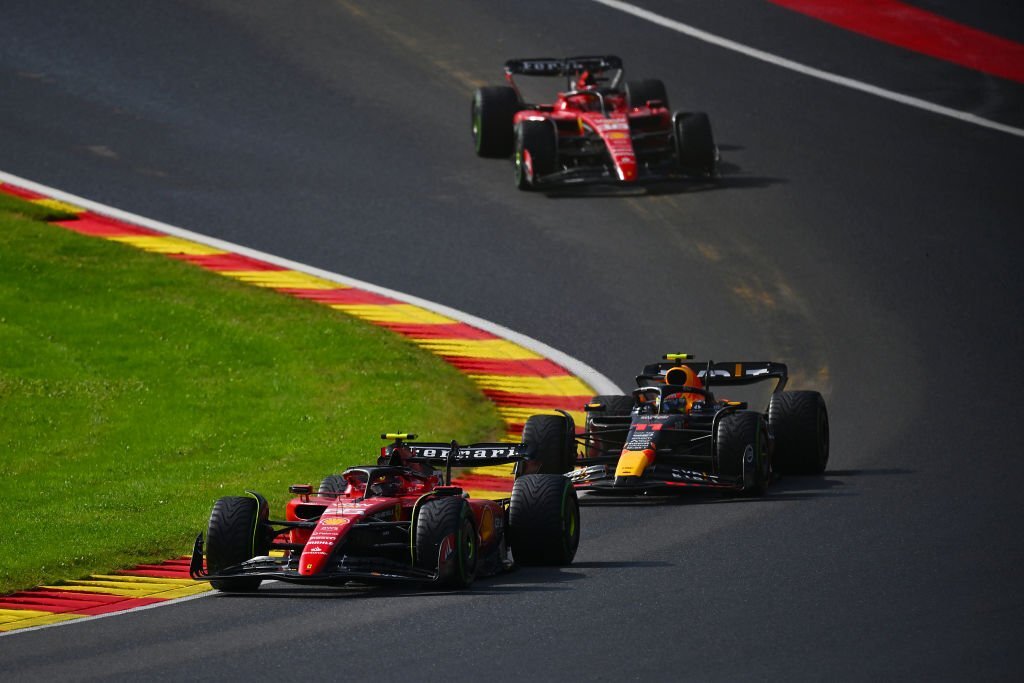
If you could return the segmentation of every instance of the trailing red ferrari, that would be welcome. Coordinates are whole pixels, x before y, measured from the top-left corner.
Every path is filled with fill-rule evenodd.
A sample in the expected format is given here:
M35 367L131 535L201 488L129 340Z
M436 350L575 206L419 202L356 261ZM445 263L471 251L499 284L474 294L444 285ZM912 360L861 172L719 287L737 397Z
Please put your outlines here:
M472 107L472 130L477 154L482 157L513 158L517 186L524 190L585 183L632 184L648 180L675 179L688 176L715 178L718 153L707 114L699 112L670 111L665 85L658 79L623 81L622 59L609 55L564 58L513 59L505 63L506 86L482 87L475 92ZM557 94L554 104L527 104L514 76L566 77L566 90Z
M498 573L512 567L509 548L516 563L526 565L567 565L573 561L580 538L579 510L575 491L565 474L555 473L525 444L482 443L461 447L454 443L406 443L416 435L388 434L393 443L383 448L377 465L353 467L324 479L315 494L310 484L289 487L298 496L287 504L283 521L271 519L267 500L257 493L219 499L212 508L205 543L201 532L195 542L190 569L193 578L211 581L215 589L231 592L254 591L267 579L299 583L342 584L351 581L414 581L450 588L467 587L476 577ZM476 467L516 462L517 473L509 499L475 499L450 483L452 467Z

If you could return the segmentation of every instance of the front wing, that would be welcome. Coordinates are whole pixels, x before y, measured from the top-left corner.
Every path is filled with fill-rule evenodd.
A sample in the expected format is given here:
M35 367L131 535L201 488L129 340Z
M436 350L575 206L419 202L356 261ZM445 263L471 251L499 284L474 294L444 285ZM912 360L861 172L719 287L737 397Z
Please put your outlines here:
M657 463L646 470L642 476L632 477L615 477L615 463L579 467L568 475L576 490L615 494L631 495L654 490L692 489L696 488L741 491L745 489L744 478L729 479L683 467Z
M289 559L266 556L257 557L214 574L206 573L203 560L203 538L201 533L195 542L190 563L190 574L193 579L206 581L245 578L256 578L302 584L317 584L340 585L350 581L391 581L432 582L438 579L438 572L421 569L384 558L346 558L327 571L310 576L302 575L294 568L289 568Z

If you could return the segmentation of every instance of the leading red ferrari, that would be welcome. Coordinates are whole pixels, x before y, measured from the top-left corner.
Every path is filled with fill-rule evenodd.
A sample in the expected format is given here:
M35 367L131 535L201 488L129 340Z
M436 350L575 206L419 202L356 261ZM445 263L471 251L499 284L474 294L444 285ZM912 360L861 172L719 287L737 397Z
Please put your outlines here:
M633 184L644 181L687 177L716 178L718 154L706 112L671 112L664 84L656 79L624 81L622 60L614 55L573 57L562 59L541 58L508 60L504 68L508 85L479 88L474 94L472 108L472 130L477 154L482 157L513 158L517 187L526 190L587 183ZM528 104L515 80L516 76L565 77L566 87L551 104Z

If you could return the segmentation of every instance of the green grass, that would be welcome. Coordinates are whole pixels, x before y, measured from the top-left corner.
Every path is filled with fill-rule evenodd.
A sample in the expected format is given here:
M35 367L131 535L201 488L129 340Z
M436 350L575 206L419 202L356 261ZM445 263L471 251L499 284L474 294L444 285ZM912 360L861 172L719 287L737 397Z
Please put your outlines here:
M423 438L473 440L497 438L503 431L496 411L460 373L400 337L322 306L242 284L192 266L102 239L87 237L41 222L60 213L0 195L0 515L6 530L0 537L0 593L183 554L205 524L214 499L254 488L270 498L273 513L288 496L288 484L313 482L346 466L375 460L383 431L414 431Z

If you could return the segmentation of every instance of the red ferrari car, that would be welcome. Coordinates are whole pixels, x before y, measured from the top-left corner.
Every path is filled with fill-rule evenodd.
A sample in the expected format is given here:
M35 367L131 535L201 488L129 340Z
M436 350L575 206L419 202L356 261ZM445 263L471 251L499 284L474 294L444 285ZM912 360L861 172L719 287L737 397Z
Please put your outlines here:
M671 112L664 84L658 79L623 81L622 59L610 55L565 58L514 59L505 63L506 86L481 87L475 92L472 107L472 131L478 156L514 159L516 185L522 190L583 183L610 183L631 184L648 180L674 179L688 176L715 177L718 155L708 116L702 112ZM566 78L566 90L558 93L554 104L527 104L514 78L518 75Z
M407 443L416 435L386 434L393 442L384 448L376 465L353 467L324 479L315 494L310 484L289 487L298 496L287 503L284 520L271 519L267 500L257 493L218 499L212 510L204 546L202 532L195 541L190 570L194 579L209 580L215 589L231 592L255 591L263 580L340 585L348 582L412 581L452 588L466 587L478 576L491 575L512 567L508 549L518 565L569 565L576 554L580 532L578 499L572 485L564 474L551 473L544 445L485 443L462 446L454 443ZM516 462L517 475L508 500L476 499L450 483L452 467L477 467ZM569 466L556 463L559 471Z

